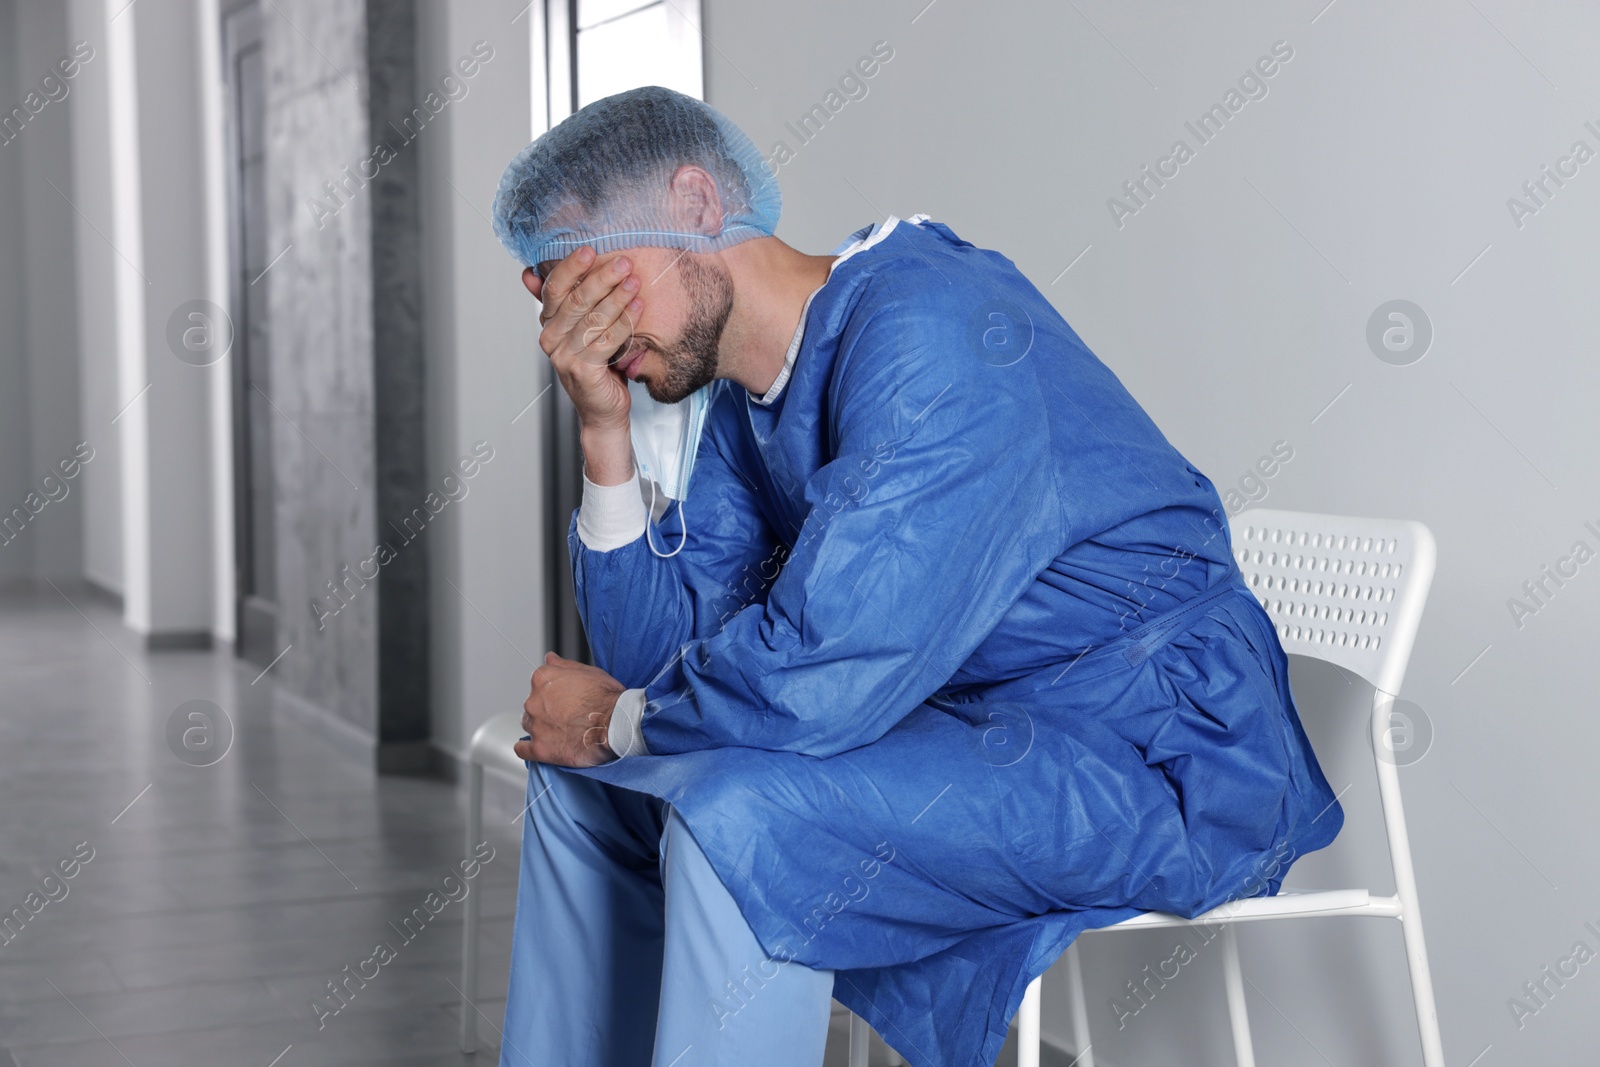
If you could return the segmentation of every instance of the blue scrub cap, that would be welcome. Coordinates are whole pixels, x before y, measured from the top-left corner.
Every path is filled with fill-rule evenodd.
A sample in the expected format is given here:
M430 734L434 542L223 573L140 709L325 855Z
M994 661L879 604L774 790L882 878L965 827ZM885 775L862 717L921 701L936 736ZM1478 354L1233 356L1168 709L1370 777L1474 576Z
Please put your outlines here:
M507 251L526 266L559 259L587 244L599 253L640 246L659 246L711 253L755 237L773 236L782 206L776 178L749 138L736 125L704 102L657 85L612 95L585 106L534 141L513 159L503 174L492 208L494 232ZM723 221L718 234L692 233L674 229L668 209L668 184L678 167L696 164L713 176L722 199Z

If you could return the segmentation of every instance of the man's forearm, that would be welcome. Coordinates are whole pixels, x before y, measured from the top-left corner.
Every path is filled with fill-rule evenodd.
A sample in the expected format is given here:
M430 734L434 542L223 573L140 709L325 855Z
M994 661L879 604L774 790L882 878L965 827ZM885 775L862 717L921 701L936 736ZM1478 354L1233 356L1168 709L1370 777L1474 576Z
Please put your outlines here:
M634 474L631 444L628 427L624 424L620 429L584 427L579 434L587 477L597 485L612 486L631 480Z
M648 513L639 494L628 431L625 425L621 431L584 427L579 434L584 458L583 497L579 512L578 531L580 539L585 546L595 551L610 551L631 543L643 533L648 522Z

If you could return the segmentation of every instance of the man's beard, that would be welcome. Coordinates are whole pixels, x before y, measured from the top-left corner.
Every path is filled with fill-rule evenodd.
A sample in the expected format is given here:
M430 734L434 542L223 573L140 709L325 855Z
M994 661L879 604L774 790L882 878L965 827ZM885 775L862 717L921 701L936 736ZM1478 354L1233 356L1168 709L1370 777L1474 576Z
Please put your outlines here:
M652 346L668 368L660 381L642 380L649 395L659 403L677 403L714 380L718 366L718 344L733 307L733 287L728 272L718 263L700 261L686 254L678 263L691 310L678 343L666 348Z

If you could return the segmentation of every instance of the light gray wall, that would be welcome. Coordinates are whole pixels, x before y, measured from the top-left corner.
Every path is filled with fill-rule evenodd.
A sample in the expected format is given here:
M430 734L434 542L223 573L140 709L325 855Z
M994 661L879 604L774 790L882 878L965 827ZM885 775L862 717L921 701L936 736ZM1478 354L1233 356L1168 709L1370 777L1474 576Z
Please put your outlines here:
M113 230L112 215L109 81L106 57L105 0L70 0L68 40L88 42L96 52L77 77L70 102L73 133L73 182L70 194L81 215L75 228L77 307L79 406L79 420L97 453L80 477L84 577L120 595L123 585L120 437L112 423L124 403L119 398L116 352L116 321L112 298L118 252L106 240Z
M1600 550L1594 419L1600 376L1593 359L1600 161L1589 163L1518 229L1506 201L1580 139L1600 151L1594 60L1600 13L1571 5L1490 3L1157 5L933 2L759 4L707 0L708 99L742 125L765 152L782 139L797 155L778 170L786 201L781 236L807 251L825 251L867 221L922 211L1017 261L1193 462L1226 491L1282 440L1295 455L1265 486L1271 507L1424 520L1439 538L1439 572L1405 689L1435 728L1432 751L1402 772L1449 1062L1493 1064L1579 1061L1590 1054L1600 982L1584 970L1519 1029L1506 1002L1581 941L1598 950L1600 857L1584 844L1600 790L1589 767L1600 727L1591 711L1600 584L1587 565L1518 629L1506 601L1581 540ZM1418 1064L1397 924L1319 921L1291 929L1245 928L1241 940L1261 1063ZM1108 1001L1124 983L1173 953L1171 934L1084 939L1096 1049L1110 1062L1231 1063L1217 954L1209 949L1120 1032ZM1390 893L1357 695L1335 673L1300 663L1294 681L1304 706L1333 705L1308 725L1349 814L1340 842L1296 866L1292 884L1363 884ZM1395 297L1418 302L1437 330L1430 352L1410 367L1381 363L1366 343L1367 317ZM1185 129L1280 40L1295 54L1207 145ZM895 55L804 147L783 124L800 119L880 39ZM1106 202L1182 137L1195 156L1119 228ZM1066 1037L1059 975L1046 982L1046 1033Z
M22 294L23 259L20 139L0 146L0 521L22 505L31 488L31 462L27 408L28 381ZM17 91L21 80L17 73L15 0L0 0L0 93L4 93L0 108L5 114L22 103ZM13 538L0 546L0 580L19 579L31 573L31 537L24 526L20 534L0 535Z
M0 576L75 578L81 571L81 481L59 478L58 462L73 457L79 431L76 341L74 210L66 198L72 190L72 131L70 110L75 80L61 80L54 65L67 55L66 8L39 0L22 0L0 7L0 112L35 109L14 139L0 145L0 248L0 396L0 507L8 516L17 505L36 512L20 535L0 548ZM39 82L47 76L54 77L47 94Z
M549 382L547 361L537 347L536 305L520 284L519 269L494 240L487 215L501 172L511 157L531 140L529 17L524 0L506 0L470 5L424 0L419 4L419 94L435 88L454 69L468 92L449 106L417 142L421 157L427 313L430 482L438 485L483 440L495 455L473 478L460 480L468 494L441 514L432 546L434 695L433 740L440 749L461 757L474 730L492 715L520 712L530 675L546 651L539 453L543 404L528 405ZM472 78L460 78L457 64L483 41L494 53Z
M19 61L20 92L37 88L40 78L54 73L65 96L48 104L10 148L20 148L22 168L24 283L24 343L28 356L31 472L36 483L74 453L74 446L80 441L75 288L74 208L61 193L71 194L72 166L71 94L77 81L60 79L54 65L68 55L66 7L46 0L25 0L17 7L18 57L35 69L30 74ZM77 578L82 572L82 497L76 477L50 489L62 499L50 503L36 518L31 531L34 573L54 579Z

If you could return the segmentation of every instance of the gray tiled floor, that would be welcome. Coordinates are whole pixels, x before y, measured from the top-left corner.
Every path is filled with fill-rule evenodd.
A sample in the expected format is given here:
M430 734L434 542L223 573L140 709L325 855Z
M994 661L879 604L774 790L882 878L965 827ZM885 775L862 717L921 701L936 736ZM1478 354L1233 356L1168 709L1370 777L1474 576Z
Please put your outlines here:
M456 1047L461 906L451 904L320 1029L310 1003L345 966L367 959L377 941L399 942L390 926L415 908L458 859L464 810L461 795L446 783L378 776L325 745L305 724L271 713L270 683L223 652L145 652L111 608L80 587L0 596L0 917L21 906L55 864L87 841L94 857L0 949L0 1065L22 1067L171 1067L237 1065L256 1067L420 1067L497 1064L496 1031L504 1006L518 843L514 824L486 819L496 855L476 881L484 915L479 986L485 1048L466 1057ZM237 730L232 749L212 767L190 767L168 750L164 728L174 708L199 698L225 708ZM825 1067L844 1067L847 1016L836 1010ZM874 1041L872 1064L883 1063L884 1047ZM1015 1063L1009 1046L999 1062Z
M456 1051L460 904L447 906L320 1030L310 1003L345 966L368 958L378 940L401 944L391 928L441 882L459 856L463 809L457 790L441 782L384 777L332 750L302 724L271 713L269 683L222 652L145 652L109 607L78 588L62 587L71 602L48 588L0 598L0 915L23 904L53 866L87 841L94 857L0 949L0 1063L28 1067L181 1067L188 1064L277 1066L494 1064L494 1027L482 1026L488 1046L473 1058ZM489 827L497 854L474 883L484 908L479 1007L494 1025L503 1011L517 848L515 826ZM237 734L229 755L212 767L188 767L167 749L164 726L173 709L194 698L213 701L230 714Z

